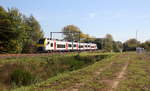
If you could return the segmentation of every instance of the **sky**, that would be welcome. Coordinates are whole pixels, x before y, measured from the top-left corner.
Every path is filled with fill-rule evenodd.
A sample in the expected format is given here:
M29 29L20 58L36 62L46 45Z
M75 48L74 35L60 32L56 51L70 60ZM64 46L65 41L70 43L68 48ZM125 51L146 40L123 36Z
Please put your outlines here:
M45 35L45 37L49 37L50 32L60 32L64 26L72 24L75 25L80 28L82 32L98 38L100 38L104 37L108 33L113 35L115 41L125 41L129 39L130 38L135 38L136 36L136 31L138 31L137 34L138 35L137 39L143 42L150 39L150 0L0 0L0 5L4 7L5 9L13 7L17 8L24 14L28 16L32 15L36 17L36 18L40 23Z

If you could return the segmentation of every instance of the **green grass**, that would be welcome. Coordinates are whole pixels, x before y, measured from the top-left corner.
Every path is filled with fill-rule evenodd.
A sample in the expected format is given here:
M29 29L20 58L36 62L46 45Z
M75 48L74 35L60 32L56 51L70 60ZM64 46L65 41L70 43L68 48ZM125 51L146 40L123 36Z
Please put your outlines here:
M116 90L118 91L122 90L120 91L150 91L150 59L149 55L134 55L130 61L130 63L127 70L128 70L126 75L125 78L126 76L125 80L123 80L120 84L118 89Z
M102 68L106 66L112 61L113 61L112 58L107 58L109 59L104 59L105 61L96 62L95 64L84 68L76 71L63 73L64 74L59 74L56 76L52 78L48 79L48 80L38 84L27 87L23 87L15 90L16 91L22 90L25 91L29 91L32 90L30 91L42 90L40 89L44 90L48 90L46 91L53 90L58 90L65 89L67 87L72 86L77 83L81 83L86 81L88 79L92 78L93 74L94 71L99 69L100 67ZM92 85L96 86L95 84Z
M117 59L122 55L118 55L120 56L117 56L112 59L110 59L112 60L108 62L110 63L105 64L104 68L105 67L106 68L97 75L96 76L94 75L93 74L91 78L93 78L89 80L89 79L86 81L84 81L84 86L81 86L79 89L79 90L84 91L86 91L90 89L91 91L95 90L98 91L103 90L101 91L105 90L104 91L106 90L109 91L110 87L111 86L107 84L110 84L107 82L110 82L117 77L118 73L120 72L122 67L124 66L127 61L127 59L123 57L124 58L120 58L118 61ZM101 67L98 68L101 69ZM95 72L95 70L92 71Z
M107 91L112 90L111 86L112 86L115 81L118 80L117 78L125 65L129 63L124 75L123 74L123 78L119 79L119 83L117 87L112 91L150 91L150 55L148 54L125 53L121 54L114 54L104 53L106 54L98 53L81 53L80 55L74 54L61 55L45 56L28 58L26 57L20 58L20 60L11 59L7 59L6 58L7 62L0 63L4 65L7 67L11 68L11 65L16 62L22 67L26 69L31 70L30 72L37 75L38 73L39 78L43 78L38 83L27 86L16 87L10 90L17 91L56 91L65 90L70 91L73 89L79 89L79 91ZM6 85L1 84L0 90L7 90L5 86Z
M13 84L12 83L10 79L11 76L16 69L19 69L24 70L35 77L38 83L48 79L54 76L59 75L62 73L68 73L68 72L83 68L94 63L112 55L114 55L115 54L105 53L106 54L98 53L89 53L83 52L85 53L80 53L80 55L76 54L78 53L62 55L59 54L46 56L32 57L24 57L14 58L16 57L8 58L4 58L0 60L0 65L2 65L1 67L0 74L3 74L1 75L0 76L0 81L4 86L0 87L1 88L5 88L5 86L6 84L6 88L14 88L19 87ZM15 78L18 79L27 79L25 78L21 78L18 76L20 78ZM18 73L18 74L22 75L19 73ZM64 83L65 85L65 82Z

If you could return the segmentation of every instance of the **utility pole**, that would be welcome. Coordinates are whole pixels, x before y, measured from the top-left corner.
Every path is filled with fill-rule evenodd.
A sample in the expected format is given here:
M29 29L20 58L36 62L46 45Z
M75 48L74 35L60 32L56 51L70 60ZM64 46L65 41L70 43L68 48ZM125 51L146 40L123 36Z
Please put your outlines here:
M138 30L136 30L136 40L139 40L137 39L138 35Z
M138 30L136 30L136 37L137 43L136 44L138 48Z
M52 41L52 32L50 32L50 38Z
M73 34L72 32L72 51L74 47L74 45L73 40L74 42Z

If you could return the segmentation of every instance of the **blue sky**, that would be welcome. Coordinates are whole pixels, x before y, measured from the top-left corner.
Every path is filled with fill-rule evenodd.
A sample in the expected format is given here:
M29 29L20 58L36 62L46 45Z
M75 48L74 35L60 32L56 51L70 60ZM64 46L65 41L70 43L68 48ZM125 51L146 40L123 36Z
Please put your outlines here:
M112 34L115 40L124 41L130 38L135 38L135 35L137 29L138 31L138 39L143 42L143 41L148 40L150 39L150 0L0 0L0 5L1 5L6 8L16 7L17 8L23 13L27 15L31 15L35 16L40 23L43 30L45 34L45 37L49 37L49 32L57 31L61 31L62 28L67 25L72 24L76 25L77 26L81 29L81 31L95 37L103 37L108 33Z

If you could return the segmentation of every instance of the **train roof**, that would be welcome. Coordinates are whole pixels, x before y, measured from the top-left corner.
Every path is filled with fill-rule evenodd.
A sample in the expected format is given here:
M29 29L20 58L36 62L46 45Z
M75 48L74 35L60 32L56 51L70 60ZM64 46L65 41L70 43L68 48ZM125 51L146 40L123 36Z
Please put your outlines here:
M56 39L46 38L42 38L45 39L46 39L50 41L56 41L67 42L71 42L73 41L69 41ZM88 43L82 42L79 43L85 44L96 44L91 42ZM73 40L74 43L78 43L80 42L74 41Z

